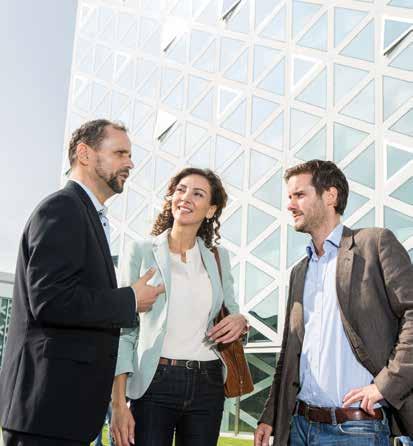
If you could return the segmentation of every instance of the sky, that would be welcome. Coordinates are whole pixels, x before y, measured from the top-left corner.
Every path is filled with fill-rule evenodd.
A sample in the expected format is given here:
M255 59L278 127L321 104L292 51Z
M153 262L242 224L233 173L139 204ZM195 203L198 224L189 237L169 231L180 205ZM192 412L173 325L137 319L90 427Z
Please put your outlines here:
M0 123L1 134L0 161L0 272L14 273L19 241L26 221L37 203L44 197L59 188L62 163L65 124L76 16L77 0L1 0L0 15L0 53L2 57L0 75Z

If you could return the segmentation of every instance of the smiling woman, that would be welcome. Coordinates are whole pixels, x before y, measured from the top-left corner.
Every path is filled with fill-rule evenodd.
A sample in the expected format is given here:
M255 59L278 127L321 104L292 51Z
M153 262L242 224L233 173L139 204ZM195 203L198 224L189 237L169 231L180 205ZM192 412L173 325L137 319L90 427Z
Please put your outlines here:
M162 211L156 221L152 231L153 239L142 243L134 243L127 254L122 269L122 282L129 283L149 268L155 266L157 271L152 280L156 283L162 280L165 286L165 294L160 295L150 311L140 314L140 327L139 338L136 330L125 330L121 337L112 399L113 407L112 428L117 446L128 446L130 441L143 446L153 445L171 446L175 431L175 445L180 446L216 446L223 412L226 369L216 345L234 341L245 331L247 322L235 301L229 256L226 250L219 248L222 270L222 284L213 251L219 241L220 216L227 201L227 195L219 177L209 169L186 168L170 180ZM230 314L214 326L214 319L224 302ZM131 401L130 410L126 404L126 395Z

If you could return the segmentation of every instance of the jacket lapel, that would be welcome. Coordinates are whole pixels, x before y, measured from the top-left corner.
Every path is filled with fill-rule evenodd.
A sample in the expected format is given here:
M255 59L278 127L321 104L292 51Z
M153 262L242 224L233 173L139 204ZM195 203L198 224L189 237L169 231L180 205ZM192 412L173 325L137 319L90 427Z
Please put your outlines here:
M305 280L306 273L308 266L308 256L297 265L297 266L294 272L294 276L291 285L292 286L291 295L293 301L291 310L290 321L291 327L294 327L301 344L303 343L304 335L304 319L303 300Z
M152 246L153 252L156 262L161 274L165 287L165 294L167 297L170 296L171 288L171 271L169 251L168 238L169 230L167 230L155 237L154 237Z
M353 243L353 232L348 227L344 226L343 233L337 257L336 280L336 288L338 301L346 319L348 319L348 311L350 302L351 280L354 258L354 253L352 249Z
M98 214L93 204L85 191L78 184L73 181L68 181L65 188L74 192L82 201L85 204L88 216L91 223L104 257L105 263L107 267L112 287L116 289L117 285L115 272L110 250L104 230Z

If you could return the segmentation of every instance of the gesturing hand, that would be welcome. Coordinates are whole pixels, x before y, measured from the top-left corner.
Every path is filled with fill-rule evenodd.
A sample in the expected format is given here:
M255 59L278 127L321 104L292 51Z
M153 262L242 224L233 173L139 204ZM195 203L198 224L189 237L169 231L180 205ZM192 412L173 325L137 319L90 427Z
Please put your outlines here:
M217 343L229 343L237 339L246 332L247 326L247 320L243 315L239 314L230 314L223 319L208 332L207 335L211 340Z
M162 284L155 286L148 285L147 283L154 275L156 271L156 268L151 268L131 286L135 291L137 311L140 312L145 312L151 309L159 294L163 293L165 289L164 285Z
M364 387L352 389L344 396L343 401L343 407L348 407L352 404L358 401L361 401L360 408L369 414L374 415L374 404L379 401L384 399L382 395L375 384L371 384Z

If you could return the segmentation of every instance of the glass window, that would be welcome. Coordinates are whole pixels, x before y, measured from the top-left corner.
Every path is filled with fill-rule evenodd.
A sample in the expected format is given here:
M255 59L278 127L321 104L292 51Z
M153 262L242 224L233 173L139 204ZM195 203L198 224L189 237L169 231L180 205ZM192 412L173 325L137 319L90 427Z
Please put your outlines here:
M328 17L326 12L304 35L298 42L298 45L325 51L327 50L328 42L327 44L328 36Z
M312 80L306 88L298 95L296 99L303 102L323 108L326 108L327 102L327 73L325 68L316 78Z
M254 82L259 77L274 64L277 57L280 53L280 51L271 48L258 45L255 45L254 50L254 56L253 75Z
M260 135L256 137L257 141L270 147L279 150L283 148L284 144L284 115L282 111L261 133Z
M358 119L374 124L375 120L375 86L374 79L367 84L360 93L359 93L341 110L341 114L349 116L353 118Z
M279 104L259 97L254 95L252 98L252 120L251 133L254 134L263 123L279 106Z
M270 70L268 74L262 79L258 85L258 87L270 92L280 95L284 95L285 91L285 57L280 62L276 64L274 68Z
M214 89L211 89L199 103L194 109L191 114L195 117L207 122L213 121L212 120L214 108L214 93L215 93Z
M339 162L343 159L365 139L368 135L368 133L338 123L334 123L334 161Z
M273 278L247 261L246 264L245 294L245 303L247 303L253 298L262 290L270 284L273 280Z
M216 141L215 164L215 168L219 168L239 150L240 144L234 141L224 137L220 135L217 135Z
M247 242L249 244L256 238L271 224L275 221L275 217L274 217L259 209L249 204L248 209L248 224L247 229L248 227Z
M346 8L336 7L334 10L334 44L336 48L346 37L361 21L368 14L365 12Z
M225 71L224 76L225 78L243 83L247 82L248 76L248 50L244 50L241 54L231 66Z
M400 118L390 129L399 133L400 133L413 137L413 109L410 109L407 113Z
M285 41L286 39L286 9L284 6L269 22L263 29L259 34L261 37L268 38L272 40Z
M292 15L293 13L292 22L293 38L295 38L298 33L302 31L302 30L311 18L320 10L321 6L313 3L306 2L295 0L293 3Z
M393 231L398 239L402 243L412 236L413 236L413 219L412 217L385 206L384 209L384 226L389 229Z
M387 178L389 178L396 173L402 168L409 162L413 159L413 153L408 152L392 146L388 144L387 149Z
M290 147L292 147L304 137L319 121L320 117L292 108L291 111L291 116L290 139Z
M279 296L278 289L276 289L250 310L249 309L249 313L261 322L276 332L278 323L278 300Z
M263 241L255 248L250 252L254 255L265 262L273 268L279 269L280 259L280 230L279 228L273 232ZM272 310L274 314L274 310L277 307L273 307Z
M312 159L317 159L326 160L326 127L324 127L319 131L307 142L303 146L295 155L298 158L305 161L308 161Z
M413 82L410 82L399 79L393 78L394 77L383 76L383 88L384 110L384 120L385 120L398 109L406 103L409 99L413 97Z
M408 180L396 189L391 195L393 197L400 200L413 206L413 178L411 178Z
M373 208L367 213L353 224L351 227L352 229L361 228L374 227L375 225L375 209Z
M228 167L222 172L222 179L226 182L235 187L239 189L243 189L244 173L244 154L242 154Z
M369 74L368 71L352 67L339 64L334 64L334 101L335 105L339 101L352 90L354 89L357 84Z
M358 182L372 188L376 187L375 186L375 148L374 143L369 146L348 165L344 170L345 175L350 179L354 181Z
M383 48L386 48L397 40L405 32L412 27L412 23L395 20L385 20L384 29L384 39Z
M254 197L255 197L276 208L281 210L282 186L282 173L281 168L267 181L255 192Z
M288 224L287 233L287 249L288 247L287 256L287 263L288 267L292 266L293 264L306 255L306 247L310 240L310 236L296 231Z
M413 44L411 44L407 47L396 56L389 65L393 67L398 68L404 70L413 71Z
M348 219L351 215L366 203L369 199L366 197L357 193L350 191L346 208L343 217L344 220Z
M359 59L365 60L370 62L374 62L374 46L375 40L374 21L371 21L355 38L351 40L349 44L342 50L340 54L346 56Z
M246 100L243 100L227 118L222 122L221 127L239 134L241 135L245 135L246 125Z
M239 246L241 245L241 239L242 217L242 208L240 207L228 218L223 222L222 227L221 233L224 238Z
M274 167L277 161L275 159L255 150L251 150L250 155L250 162L249 185L250 189L258 181L263 178L266 173Z

